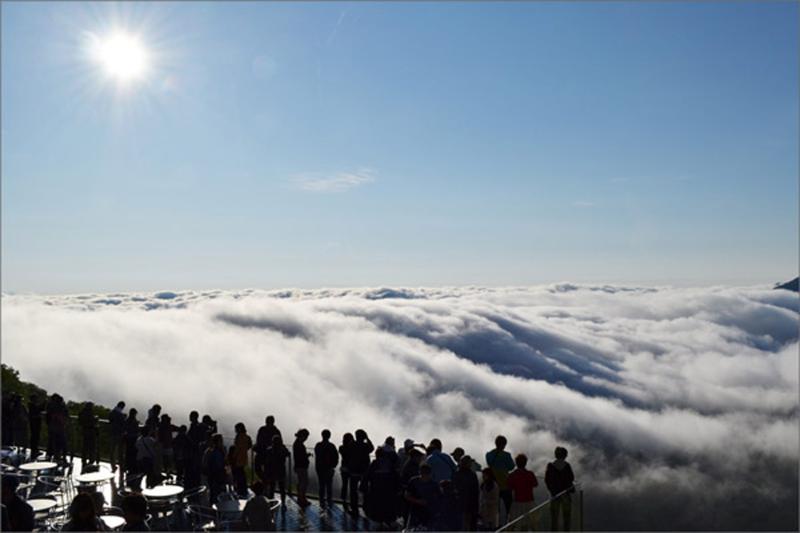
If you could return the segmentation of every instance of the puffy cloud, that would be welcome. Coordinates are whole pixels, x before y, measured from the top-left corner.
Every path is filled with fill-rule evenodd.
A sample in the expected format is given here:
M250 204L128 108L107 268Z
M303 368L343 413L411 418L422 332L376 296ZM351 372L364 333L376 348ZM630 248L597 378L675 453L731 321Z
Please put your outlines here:
M3 360L20 369L25 377L72 398L112 403L121 398L142 409L157 401L181 421L193 409L213 413L227 429L240 419L254 430L270 412L286 430L330 428L336 435L363 426L377 440L389 435L422 441L437 436L450 448L460 445L480 459L499 432L508 435L512 450L527 453L540 474L557 444L565 444L586 491L586 527L601 529L796 529L798 520L798 294L757 288L672 289L559 284L524 288L377 288L263 291L205 291L59 296L3 296Z

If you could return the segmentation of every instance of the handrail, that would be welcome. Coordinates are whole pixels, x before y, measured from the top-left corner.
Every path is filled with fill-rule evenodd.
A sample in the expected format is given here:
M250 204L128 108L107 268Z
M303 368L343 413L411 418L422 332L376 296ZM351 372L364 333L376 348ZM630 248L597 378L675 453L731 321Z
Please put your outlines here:
M494 532L498 533L507 529L529 515L538 511L565 494L575 491L581 485L578 481L570 487L549 498L540 504L516 518L512 521L507 523Z

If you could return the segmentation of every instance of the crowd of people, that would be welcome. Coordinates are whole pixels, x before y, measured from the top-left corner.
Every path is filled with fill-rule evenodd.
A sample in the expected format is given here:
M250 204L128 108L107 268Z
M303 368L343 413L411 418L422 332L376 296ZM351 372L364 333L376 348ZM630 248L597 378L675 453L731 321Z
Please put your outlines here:
M441 440L433 438L426 446L407 438L399 448L391 435L375 446L363 428L343 435L340 444L335 444L328 428L321 431L320 440L310 447L310 432L304 428L297 430L289 449L273 416L268 416L252 440L244 423L237 423L232 441L227 449L213 417L191 411L187 425L176 425L157 403L150 408L141 422L137 410L120 401L109 414L110 461L114 471L120 470L120 483L137 492L145 480L148 486L158 485L165 476L171 476L187 490L206 485L210 502L216 502L222 493L231 491L246 499L250 491L260 497L243 514L243 520L260 523L268 507L261 498L279 497L282 505L286 505L288 469L293 468L297 503L304 508L311 505L307 495L311 468L318 482L318 505L325 510L334 504L334 480L337 470L342 479L339 498L347 511L357 517L361 511L374 522L390 527L401 519L407 528L447 531L494 530L510 522L513 529L535 530L534 489L539 483L524 454L511 455L506 437L497 435L493 448L484 454L485 467L459 447L445 454ZM32 456L37 458L42 417L48 426L46 456L56 461L65 461L67 410L62 398L54 394L45 405L33 396L24 412L15 407L21 403L17 397L9 400L9 410L3 409L4 444L15 444L23 437L17 416L28 415ZM543 479L552 499L550 506L551 530L569 530L574 476L564 447L557 447ZM77 418L82 463L89 465L99 462L98 419L90 402L85 403ZM14 422L10 439L6 442L7 417Z

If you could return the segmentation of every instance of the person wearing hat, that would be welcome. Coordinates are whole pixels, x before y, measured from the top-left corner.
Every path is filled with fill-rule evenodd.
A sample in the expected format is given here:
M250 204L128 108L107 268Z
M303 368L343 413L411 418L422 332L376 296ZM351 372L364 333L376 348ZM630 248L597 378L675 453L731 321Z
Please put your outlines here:
M397 452L398 456L397 467L401 473L410 455L410 452L416 448L425 449L425 445L415 443L413 439L405 439L403 446L404 447Z
M298 481L298 502L303 508L311 504L306 497L306 493L308 485L308 476L309 460L310 454L306 451L305 442L309 435L309 431L304 428L298 431L295 435L295 440L293 444L293 453L294 469L296 473Z

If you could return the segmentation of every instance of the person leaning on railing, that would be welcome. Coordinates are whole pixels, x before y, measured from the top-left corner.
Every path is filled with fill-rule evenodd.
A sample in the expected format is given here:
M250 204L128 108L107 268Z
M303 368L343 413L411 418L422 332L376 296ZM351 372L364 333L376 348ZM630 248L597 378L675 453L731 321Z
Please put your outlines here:
M559 514L561 514L563 519L563 531L569 531L571 526L570 520L571 514L571 493L574 492L574 475L570 464L565 460L568 454L567 449L558 446L555 450L555 461L547 464L545 478L545 483L551 495L552 500L550 504L551 522L551 529L554 531L558 530Z

